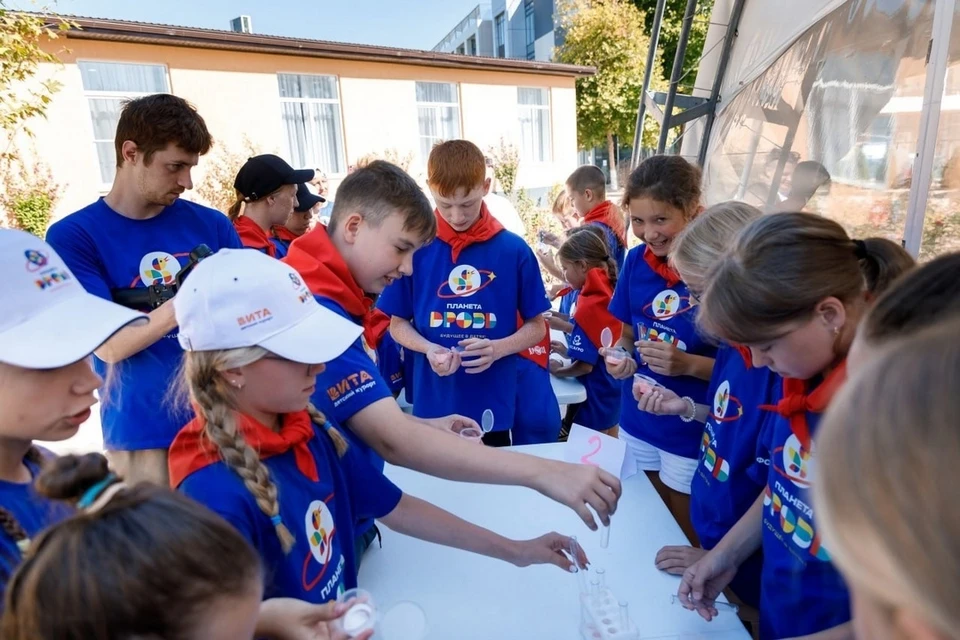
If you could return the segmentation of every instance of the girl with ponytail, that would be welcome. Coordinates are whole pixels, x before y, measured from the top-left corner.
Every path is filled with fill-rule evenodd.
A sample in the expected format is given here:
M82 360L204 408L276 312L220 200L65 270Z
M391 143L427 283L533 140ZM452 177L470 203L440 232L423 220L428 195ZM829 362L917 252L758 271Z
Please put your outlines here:
M829 550L823 543L812 497L818 452L813 443L821 416L846 379L846 357L860 321L874 296L914 263L901 247L884 239L851 240L837 222L806 213L779 213L759 218L746 227L726 254L710 269L701 300L699 322L704 331L729 343L748 346L754 366L767 367L784 378L774 389L774 403L761 407L768 413L757 444L757 463L746 471L766 488L748 511L711 551L685 571L679 592L682 602L709 620L715 613L711 600L730 583L740 565L762 546L763 558L760 592L760 634L762 638L846 638L851 636L849 597L845 583L831 562Z
M599 353L602 344L600 336L605 327L616 331L613 340L619 339L619 323L608 310L617 280L617 267L602 231L594 225L581 228L569 236L559 250L558 255L565 281L579 294L576 312L570 318L572 328L566 344L553 341L551 349L563 356L569 356L571 364L567 366L556 360L550 359L550 372L559 377L575 377L587 388L587 400L571 408L565 420L565 430L569 433L569 425L575 423L616 437L620 416L620 384L606 370Z
M360 337L362 328L319 305L293 269L256 251L223 251L199 264L186 287L178 293L176 308L180 343L186 349L183 383L197 417L179 433L170 450L171 485L225 518L254 546L264 566L264 597L292 597L319 604L333 599L342 591L357 586L354 523L376 518L396 531L505 560L520 566L549 562L569 571L573 566L561 552L569 539L554 533L527 542L508 540L403 493L379 472L360 449L349 445L334 424L309 404L318 374ZM366 382L360 375L345 380L339 394L353 393Z

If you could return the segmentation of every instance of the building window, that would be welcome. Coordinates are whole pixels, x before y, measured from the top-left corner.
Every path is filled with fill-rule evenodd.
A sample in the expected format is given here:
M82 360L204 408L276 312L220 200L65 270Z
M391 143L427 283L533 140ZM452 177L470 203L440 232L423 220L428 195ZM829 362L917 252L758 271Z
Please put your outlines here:
M551 160L551 144L549 99L548 90L539 88L518 88L518 104L521 141L521 156L524 160L536 162L545 162Z
M505 25L506 21L505 13L502 12L495 17L494 31L495 35L495 56L502 58L506 57L505 45L506 41L505 35L506 31Z
M346 173L345 158L337 78L333 76L286 74L278 74L280 103L286 141L287 158L295 167L318 168L329 173Z
M166 67L162 65L117 63L93 61L78 61L82 84L92 120L95 146L99 164L101 188L108 187L113 181L116 169L115 135L120 112L124 101L135 97L157 93L169 93L169 87Z
M526 56L529 61L535 59L535 40L536 42L535 28L534 5L532 0L525 0L524 7L524 19L526 43Z
M470 36L466 42L466 51L467 55L473 56L477 55L477 41L475 36Z
M462 55L464 55L466 52L465 48L465 44L460 44L456 49L456 53Z
M460 138L460 124L458 86L454 83L416 82L416 99L418 110L420 145L422 159L426 161L434 144L446 140Z

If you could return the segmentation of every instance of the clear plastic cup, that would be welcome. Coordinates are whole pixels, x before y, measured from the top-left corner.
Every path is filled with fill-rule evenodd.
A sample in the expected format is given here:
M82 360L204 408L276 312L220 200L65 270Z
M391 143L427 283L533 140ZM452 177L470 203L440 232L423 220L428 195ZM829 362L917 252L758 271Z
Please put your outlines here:
M483 434L481 430L475 427L465 427L458 432L458 435L462 438L469 441L478 443L482 442L482 438Z
M352 605L342 617L334 621L334 626L340 631L352 638L377 627L378 615L375 602L371 594L363 589L355 588L346 591L337 598L337 602L344 603L353 601Z
M622 347L616 347L614 348L609 348L605 356L605 361L609 364L615 366L621 363L631 355Z
M638 373L634 374L633 389L634 395L646 395L661 386L656 380L650 377Z

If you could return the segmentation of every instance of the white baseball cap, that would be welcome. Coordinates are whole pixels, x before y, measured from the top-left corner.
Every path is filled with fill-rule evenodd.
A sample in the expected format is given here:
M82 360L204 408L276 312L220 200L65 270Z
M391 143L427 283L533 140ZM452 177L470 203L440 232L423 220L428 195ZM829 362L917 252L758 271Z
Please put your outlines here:
M122 327L135 322L148 322L145 315L88 293L62 260L47 243L28 233L18 230L0 229L0 295L4 309L0 317L0 362L31 369L57 368L71 364L88 356Z
M224 249L199 263L174 298L176 317L179 327L179 342L186 351L209 351L259 346L285 359L306 364L327 363L345 352L362 333L361 327L318 304L298 273L289 266L254 249Z

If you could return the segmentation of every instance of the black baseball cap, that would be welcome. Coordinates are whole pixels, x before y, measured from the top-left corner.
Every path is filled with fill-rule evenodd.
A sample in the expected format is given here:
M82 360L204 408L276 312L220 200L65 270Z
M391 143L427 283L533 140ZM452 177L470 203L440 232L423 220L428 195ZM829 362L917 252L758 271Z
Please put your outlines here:
M288 163L278 156L271 154L265 154L252 157L242 166L237 175L234 184L235 189L243 195L246 202L252 202L260 199L270 194L285 185L304 183L312 180L315 172L311 169L295 170Z
M295 212L309 212L316 204L326 202L326 199L310 191L305 183L298 184L297 196L298 204L295 208Z

